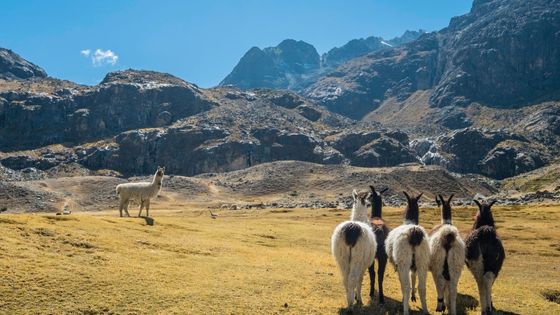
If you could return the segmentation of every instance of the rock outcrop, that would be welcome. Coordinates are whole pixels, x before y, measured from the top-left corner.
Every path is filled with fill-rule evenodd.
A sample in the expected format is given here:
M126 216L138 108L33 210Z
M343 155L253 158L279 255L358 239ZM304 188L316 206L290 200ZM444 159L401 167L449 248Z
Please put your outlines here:
M336 112L355 118L361 118L388 98L393 97L403 100L416 91L434 89L429 102L433 107L464 106L476 102L492 107L511 108L534 104L547 100L559 100L560 75L560 0L490 0L486 1L474 1L472 9L468 14L452 19L448 27L438 32L423 35L417 40L394 49L384 50L348 61L332 73L328 73L306 89L305 94Z
M39 67L28 61L19 56L19 55L8 49L0 48L0 79L27 79L36 77L41 78L48 77L45 71Z

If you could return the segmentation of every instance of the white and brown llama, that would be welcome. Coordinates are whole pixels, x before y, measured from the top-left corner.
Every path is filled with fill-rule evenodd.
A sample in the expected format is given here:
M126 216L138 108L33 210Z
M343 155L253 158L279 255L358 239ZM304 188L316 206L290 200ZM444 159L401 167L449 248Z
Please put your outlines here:
M465 245L458 230L452 223L452 214L451 201L454 195L453 194L446 200L441 194L436 197L436 202L441 208L441 224L434 227L430 233L430 250L431 254L430 269L435 283L437 294L437 305L436 312L445 312L446 306L449 310L449 314L454 315L457 313L456 306L458 282L465 263Z
M131 199L136 199L139 203L139 212L138 217L140 217L144 206L146 209L146 216L149 216L150 200L151 198L155 198L161 190L165 167L158 167L158 168L151 182L122 183L116 186L116 191L119 197L119 208L120 216L123 217L123 209L129 218L128 206Z
M415 290L416 276L418 276L419 286L418 288L423 312L427 314L426 293L426 282L430 259L430 250L428 242L428 236L424 228L419 225L419 212L418 201L422 195L422 193L415 197L411 197L405 192L403 192L407 199L407 206L405 210L404 223L390 232L385 243L387 253L389 260L394 266L398 273L400 282L403 299L403 311L404 315L409 315L409 298L416 302ZM412 296L411 293L411 282L412 284Z
M362 306L361 290L364 273L372 264L374 260L377 247L376 241L370 225L367 213L368 211L369 193L366 192L358 193L354 190L352 195L353 197L353 204L351 220L340 223L335 229L332 235L331 241L332 253L340 270L346 294L348 309L348 313L352 313L354 309L354 301L356 301L358 306Z
M476 280L479 292L480 298L481 313L486 315L493 314L492 291L492 286L502 267L505 257L505 251L502 243L497 234L492 213L491 208L495 201L489 203L485 202L481 203L475 199L474 201L479 207L472 230L465 240L466 246L466 264Z
M383 203L381 195L388 189L386 188L378 192L377 192L373 186L370 186L371 194L370 200L371 200L372 209L370 223L376 239L377 247L375 258L378 263L377 278L378 276L378 298L379 304L384 304L384 298L383 287L384 275L388 257L385 248L385 241L391 229L387 225L382 217L382 213ZM375 265L375 261L368 269L370 278L370 296L373 300L376 274L374 269Z

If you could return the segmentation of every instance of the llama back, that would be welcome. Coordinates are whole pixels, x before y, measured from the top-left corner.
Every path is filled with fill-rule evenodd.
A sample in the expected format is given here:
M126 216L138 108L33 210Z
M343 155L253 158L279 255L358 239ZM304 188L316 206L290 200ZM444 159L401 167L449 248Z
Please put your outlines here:
M434 264L445 263L448 270L444 272L448 275L451 273L460 274L465 260L465 245L456 226L445 224L438 228L430 237L429 243L431 255L430 270L437 270L442 266L437 266ZM447 253L447 260L444 259ZM449 276L445 278L448 280Z
M484 262L484 272L492 271L496 277L500 271L505 257L505 251L502 243L498 236L495 228L491 226L483 226L471 232L466 241L466 260L477 260L481 255Z

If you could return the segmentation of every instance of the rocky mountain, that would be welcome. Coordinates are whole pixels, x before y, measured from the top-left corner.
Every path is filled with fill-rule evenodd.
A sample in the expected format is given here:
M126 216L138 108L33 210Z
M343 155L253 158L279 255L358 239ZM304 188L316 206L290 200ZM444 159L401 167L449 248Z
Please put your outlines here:
M105 174L148 175L159 165L165 165L171 174L190 176L199 174L240 170L275 161L294 160L326 165L345 165L355 167L390 167L406 165L432 165L456 174L479 174L492 179L505 179L557 163L555 158L560 152L560 103L556 97L558 89L558 37L560 33L560 1L489 0L474 2L470 14L452 19L448 27L438 32L421 34L418 39L398 47L389 47L354 58L352 47L375 47L376 38L358 40L331 52L329 57L320 58L313 46L302 42L288 40L273 48L253 48L228 78L251 88L266 83L278 89L241 89L227 85L205 90L169 74L148 71L128 70L110 73L97 86L85 86L48 77L39 68L10 52L10 66L0 71L0 175L25 180L70 174L93 175ZM326 60L352 58L326 74ZM279 88L294 88L312 79L318 79L299 93ZM393 44L414 38L419 32L406 35ZM28 69L28 78L13 69ZM261 73L255 76L254 67Z
M230 85L246 89L255 88L294 88L320 69L320 57L315 48L311 45L303 41L297 41L289 39L282 41L277 47L269 47L261 50L257 47L251 48L241 59L230 74L219 85Z
M402 35L389 40L385 40L382 38L373 36L366 38L355 39L350 41L341 47L336 47L330 50L322 56L322 66L328 68L334 68L352 59L374 52L381 50L399 46L414 41L426 32L422 30L414 31L410 31L408 30Z
M360 118L379 107L384 101L393 98L403 102L416 91L430 90L429 106L442 108L447 106L464 107L476 102L490 107L501 108L515 108L550 100L559 100L560 75L560 1L556 0L476 0L468 14L452 19L448 27L438 32L423 35L417 40L397 48L381 51L351 60L319 79L307 89L304 94L336 112L355 118Z
M352 40L340 47L336 47L321 56L312 45L305 42L288 39L281 42L278 46L261 49L257 47L251 48L241 59L231 72L219 85L224 86L235 86L243 89L260 88L269 88L299 90L315 81L322 74L330 71L339 65L351 59L373 52L410 42L419 37L425 31L407 31L401 36L386 41L380 37L371 37Z
M43 78L47 76L46 72L39 67L31 63L19 56L19 55L8 49L0 48L0 79L26 79L34 77L39 77Z

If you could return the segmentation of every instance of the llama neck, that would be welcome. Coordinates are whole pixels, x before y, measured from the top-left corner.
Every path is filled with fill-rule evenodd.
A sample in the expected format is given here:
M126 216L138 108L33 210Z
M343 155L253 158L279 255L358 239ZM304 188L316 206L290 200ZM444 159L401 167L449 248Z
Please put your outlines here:
M351 220L352 221L358 221L362 222L367 223L369 222L367 212L367 208L366 206L358 205L354 204L352 209Z
M442 211L442 215L441 220L442 224L452 224L452 220L451 209L446 207L444 207Z
M473 229L477 229L485 225L494 227L495 225L493 217L491 213L481 213L479 212L476 217L474 222Z
M404 222L406 224L413 224L418 225L419 221L419 210L418 205L408 205L405 211L405 215Z
M372 209L371 216L372 218L377 217L382 218L382 203L380 202L375 202L373 203L372 204Z

